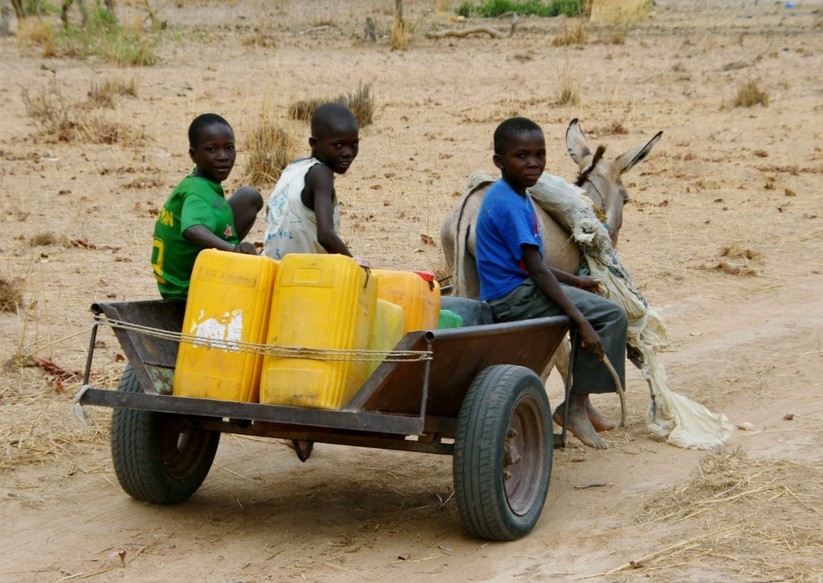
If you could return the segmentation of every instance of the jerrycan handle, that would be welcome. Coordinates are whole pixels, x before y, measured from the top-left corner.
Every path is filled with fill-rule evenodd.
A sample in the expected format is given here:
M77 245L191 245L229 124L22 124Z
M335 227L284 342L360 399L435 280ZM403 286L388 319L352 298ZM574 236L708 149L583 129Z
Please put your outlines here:
M371 263L367 260L357 257L353 257L353 259L357 264L359 266L364 270L366 274L366 278L364 284L364 290L368 287L369 278L371 275Z
M371 268L367 266L361 265L360 267L365 271L366 277L364 283L363 289L365 289L368 287L369 279L371 276Z

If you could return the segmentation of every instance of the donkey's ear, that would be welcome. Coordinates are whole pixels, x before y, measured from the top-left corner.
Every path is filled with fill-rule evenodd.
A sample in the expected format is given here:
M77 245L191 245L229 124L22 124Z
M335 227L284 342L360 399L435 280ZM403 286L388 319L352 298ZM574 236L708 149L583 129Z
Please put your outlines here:
M614 166L618 173L618 176L629 170L648 155L664 133L660 131L647 143L644 146L638 147L623 154L614 160Z
M568 153L579 168L582 168L586 160L592 156L592 152L588 146L584 135L578 124L578 119L576 118L570 122L566 132L566 142Z

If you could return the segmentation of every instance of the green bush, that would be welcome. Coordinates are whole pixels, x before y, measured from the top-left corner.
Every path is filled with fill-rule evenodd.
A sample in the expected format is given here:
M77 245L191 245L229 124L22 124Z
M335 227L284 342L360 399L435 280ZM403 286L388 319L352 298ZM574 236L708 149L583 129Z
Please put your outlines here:
M162 27L145 30L139 27L122 27L114 14L99 5L88 11L83 22L74 22L75 19L68 20L59 28L52 25L50 20L41 18L26 18L20 24L20 43L29 46L40 46L45 57L64 57L83 58L94 55L112 64L124 66L148 66L156 64L159 60L156 50L161 38ZM50 4L42 4L41 11L50 8Z
M80 28L70 25L56 34L54 41L54 52L56 56L66 56L81 57L95 55L113 64L127 66L148 66L156 64L159 60L155 52L159 40L157 35L137 29L123 28L112 13L102 8L98 8L90 11L88 21L84 27Z
M479 4L473 4L466 1L457 8L457 15L465 17L477 16L484 17L494 17L513 12L522 15L534 15L544 17L552 17L560 15L577 16L584 14L587 0L551 0L545 4L542 0L484 0Z

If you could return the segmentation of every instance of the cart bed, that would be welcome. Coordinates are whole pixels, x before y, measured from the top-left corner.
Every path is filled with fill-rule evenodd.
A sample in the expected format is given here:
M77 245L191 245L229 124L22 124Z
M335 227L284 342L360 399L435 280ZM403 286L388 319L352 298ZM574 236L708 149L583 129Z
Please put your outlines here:
M177 340L158 337L131 325L176 333L182 328L185 304L177 301L145 301L98 303L91 306L98 323L110 323L143 389L143 393L125 393L86 386L79 402L83 404L135 409L205 417L210 428L239 433L254 433L244 421L258 422L265 435L307 435L316 430L325 435L315 435L319 441L330 441L327 430L401 436L434 433L453 437L459 412L467 390L480 371L491 365L508 364L523 366L540 374L547 366L568 328L568 318L562 316L440 330L409 332L394 348L399 351L428 351L432 359L382 363L341 411L171 396L171 389L178 346ZM218 420L232 420L231 426L222 425ZM91 366L92 341L87 369Z

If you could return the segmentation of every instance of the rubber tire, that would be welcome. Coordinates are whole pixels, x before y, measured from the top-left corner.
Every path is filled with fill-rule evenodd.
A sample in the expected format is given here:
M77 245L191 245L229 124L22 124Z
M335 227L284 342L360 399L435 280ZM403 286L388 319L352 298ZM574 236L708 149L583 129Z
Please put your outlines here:
M211 430L175 429L181 420L180 416L149 411L115 408L112 415L111 436L111 447L114 469L119 482L124 491L135 499L157 504L175 504L185 501L197 491L209 472L219 444L220 432ZM129 364L121 377L118 390L131 393L142 393L142 388L132 368Z
M453 474L455 493L462 522L470 534L478 538L495 541L514 541L530 532L540 517L548 491L552 468L553 438L549 402L543 384L535 373L527 368L511 365L495 365L482 370L468 390L460 411L454 447ZM507 464L507 441L510 427L518 431L512 442L522 459L519 463ZM504 475L507 469L511 471L511 478L506 480Z

